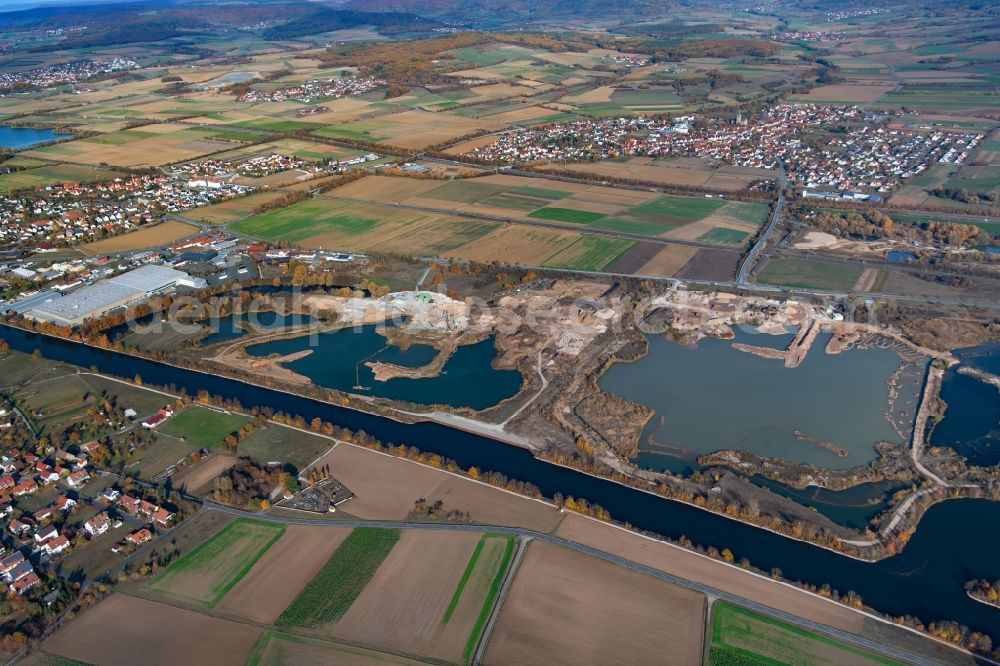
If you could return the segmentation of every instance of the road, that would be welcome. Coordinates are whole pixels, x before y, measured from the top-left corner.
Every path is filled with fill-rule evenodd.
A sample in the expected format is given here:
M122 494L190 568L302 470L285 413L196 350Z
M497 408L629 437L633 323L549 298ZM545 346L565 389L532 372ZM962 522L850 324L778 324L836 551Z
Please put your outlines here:
M519 538L516 551L509 566L497 598L491 609L487 622L482 633L479 638L472 662L473 666L478 666L482 662L495 625L500 615L504 603L518 571L530 538Z
M831 627L813 622L772 608L744 597L737 596L702 583L685 579L668 573L586 545L549 534L526 529L503 526L436 523L414 523L398 521L378 521L347 519L300 518L259 513L253 514L243 510L205 501L205 509L267 522L318 527L379 527L389 529L414 529L448 531L477 532L487 531L512 535L521 540L520 551L531 540L537 540L573 550L657 579L703 593L711 597L767 615L788 623L882 655L920 666L939 666L938 662ZM482 644L476 655L478 661L485 649ZM509 586L510 575L503 585ZM498 605L503 601L498 596Z
M742 262L736 278L736 284L741 286L749 284L749 276L761 252L771 239L775 231L780 225L784 215L785 199L785 191L787 180L787 175L784 165L781 165L778 185L779 195L773 209L772 214L765 230L758 240L749 251Z

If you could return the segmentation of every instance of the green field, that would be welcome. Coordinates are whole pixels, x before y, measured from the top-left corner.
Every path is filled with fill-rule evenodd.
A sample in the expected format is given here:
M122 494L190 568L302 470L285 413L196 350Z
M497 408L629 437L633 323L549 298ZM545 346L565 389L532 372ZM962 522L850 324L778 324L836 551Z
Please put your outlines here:
M486 534L479 541L464 571L442 620L443 624L447 624L451 619L464 591L472 578L488 539L500 539L505 541L504 549L491 580L484 602L463 651L463 662L468 662L483 630L492 608L495 603L505 574L511 561L516 543L513 537L508 535Z
M554 254L543 262L546 267L593 271L598 271L606 267L621 255L635 245L635 241L589 235L582 235L570 245Z
M716 212L725 204L723 200L665 195L656 199L629 209L629 214L641 220L656 221L661 218L666 218L669 223L679 224L700 220Z
M546 207L529 214L528 217L549 220L574 223L590 224L607 216L605 214L588 211L584 211L568 208L550 207Z
M838 291L851 290L864 270L853 266L833 264L794 258L777 258L769 261L757 277L758 282L783 286Z
M67 183L76 183L81 184L107 180L111 180L121 174L115 171L65 164L63 165L46 166L0 175L0 192L5 193L26 189L34 189L51 185Z
M718 600L713 606L711 638L708 666L840 666L844 664L855 666L902 666L902 663L822 635L805 630Z
M261 118L261 119L240 122L232 124L235 127L285 133L290 132L304 131L308 132L323 127L320 124L289 120ZM261 138L257 136L254 138Z
M238 415L222 413L214 410L196 406L189 406L173 416L160 426L158 430L164 434L183 439L188 443L201 448L216 448L222 443L226 436L240 430L248 421L248 417Z
M592 228L627 233L657 236L676 228L678 225L638 220L619 218L608 218L606 217L592 224Z
M382 562L392 550L401 535L399 530L359 527L354 530L337 549L323 567L275 622L279 626L316 627L333 623L344 615L371 579Z
M285 532L285 526L239 518L172 564L149 584L149 589L155 593L187 599L209 608L214 607L246 574L252 567Z
M378 220L337 213L337 206L329 201L320 199L309 199L284 208L276 209L235 223L231 225L234 230L271 241L280 241L294 243L311 237L335 225L339 230L350 235L360 235L372 230L378 224Z
M698 237L698 241L722 245L738 246L750 235L746 232L722 227L714 227L714 228Z

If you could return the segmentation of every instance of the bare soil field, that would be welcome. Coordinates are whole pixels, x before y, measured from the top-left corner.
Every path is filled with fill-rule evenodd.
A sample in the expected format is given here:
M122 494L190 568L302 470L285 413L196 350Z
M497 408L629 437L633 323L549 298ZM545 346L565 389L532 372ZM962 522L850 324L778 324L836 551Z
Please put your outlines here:
M600 549L660 570L766 604L771 607L812 621L853 633L860 633L864 624L864 616L834 602L810 595L791 587L668 544L650 539L581 516L569 514L555 531L558 536Z
M731 280L737 272L741 255L740 253L721 250L703 249L693 257L677 272L676 276L693 279L714 280Z
M550 116L557 112L537 105L525 105L523 107L500 113L486 116L483 118L493 121L505 123L520 123ZM460 154L488 144L495 140L495 136L488 136L489 141L475 140L464 142L455 148L461 147L463 150L449 149L449 153ZM479 141L478 145L473 142Z
M44 643L43 648L46 652L79 662L112 666L134 666L139 658L142 664L170 666L181 663L244 666L252 648L262 632L259 628L208 616L143 599L114 594L93 608L80 615Z
M678 245L672 245L664 247L651 259L637 270L635 274L668 277L672 276L682 268L699 252L698 248Z
M701 663L705 604L703 595L568 549L541 542L534 542L529 545L495 627L484 660L488 664L617 663L654 663L675 666L696 666Z
M813 103L829 102L864 103L873 101L897 87L893 85L868 85L834 84L816 87L804 95L794 96L795 100Z
M707 188L725 191L740 191L755 180L774 178L771 170L736 167L724 165L717 168L710 166L705 162L697 159L658 160L646 157L637 157L622 161L617 160L591 163L546 166L541 168L556 171L565 170L617 178L634 179L667 185L676 185Z
M329 641L275 632L270 632L261 638L254 650L255 663L267 665L278 664L294 664L298 666L328 666L332 664L339 666L378 666L388 664L396 666L415 666L425 663L398 655L381 653L376 651Z
M97 255L135 250L159 246L177 241L198 231L196 226L172 220L168 220L151 227L137 230L118 236L80 246L81 250L91 255Z
M390 177L386 176L368 176L340 187L334 191L334 196L345 197L368 201L375 201L391 203L398 203L410 198L419 196L442 185L440 181Z
M570 244L579 237L578 233L569 230L565 231L531 228L518 225L509 225L492 232L483 237L466 244L450 253L454 256L474 261L493 261L500 259L508 263L532 266L540 265L547 259Z
M341 444L317 462L319 466L329 465L331 475L357 494L353 499L339 506L338 510L363 519L380 520L400 520L407 516L418 498L432 502L442 499L445 510L469 510L473 520L488 524L515 525L546 532L555 528L563 516L555 507L405 460L345 444Z
M330 630L335 637L458 662L479 613L452 617L447 625L443 625L443 618L471 556L481 536L477 533L434 533L421 530L403 531L400 540L345 615Z
M340 529L291 525L284 534L228 593L215 608L220 612L246 618L257 623L272 624L277 618L292 602L301 590L316 574L350 532L349 528Z

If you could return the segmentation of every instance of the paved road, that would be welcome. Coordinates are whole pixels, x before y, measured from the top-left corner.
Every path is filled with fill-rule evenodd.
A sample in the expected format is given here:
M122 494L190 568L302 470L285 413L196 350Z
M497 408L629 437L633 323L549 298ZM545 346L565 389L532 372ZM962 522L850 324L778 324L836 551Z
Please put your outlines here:
M761 252L770 241L775 231L780 225L784 215L785 199L785 192L787 177L785 167L781 164L778 187L779 195L772 211L771 217L764 232L746 255L737 275L736 284L742 286L749 283L749 276Z
M481 664L483 659L494 628L512 584L519 569L526 548L531 539L519 538L516 551L506 574L497 598L490 612L487 623L479 639L472 662L474 666Z
M330 519L283 516L268 514L252 514L246 511L205 501L205 508L242 517L251 517L256 520L287 524L326 527L379 527L393 529L417 529L447 531L481 532L486 531L513 535L523 541L538 540L574 550L658 579L667 582L685 587L742 607L777 618L784 622L810 630L871 651L920 666L939 666L938 662L831 627L813 622L775 609L743 597L737 596L698 582L688 580L589 546L555 536L526 529L501 526L431 523L413 523L397 521L376 521L349 519Z

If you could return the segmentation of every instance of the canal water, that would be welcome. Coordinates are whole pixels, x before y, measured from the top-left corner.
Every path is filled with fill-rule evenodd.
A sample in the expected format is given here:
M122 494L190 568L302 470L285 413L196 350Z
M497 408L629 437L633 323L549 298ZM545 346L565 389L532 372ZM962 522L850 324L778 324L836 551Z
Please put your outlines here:
M39 144L66 138L72 135L57 132L51 129L43 129L20 127L0 126L0 148L13 149L23 149Z
M409 367L418 367L430 363L437 355L437 350L427 345L412 345L406 349L390 345L374 326L365 326L247 346L246 351L251 356L266 357L272 354L285 355L311 349L310 355L283 365L292 371L307 377L316 384L341 391L424 404L443 404L482 410L516 394L521 386L520 372L494 369L491 364L496 355L493 337L476 344L460 346L446 363L441 374L435 377L416 379L401 377L376 382L373 372L365 362L383 362Z
M723 449L746 450L764 456L838 469L864 465L876 458L874 444L879 441L903 443L884 417L888 407L888 379L900 367L900 359L891 349L862 349L831 356L823 352L831 334L818 335L810 352L798 368L786 368L781 360L764 358L732 348L733 342L766 347L771 336L738 331L733 341L708 338L700 340L696 349L681 346L660 335L649 336L649 355L634 363L614 365L598 382L601 389L655 410L639 444L643 456L638 464L679 472L678 467L690 467L698 456ZM816 442L827 442L847 452L846 457ZM919 388L915 385L907 388L914 396Z
M350 410L317 400L279 392L211 374L182 369L64 340L5 327L1 336L12 348L29 354L37 348L46 357L126 378L141 375L146 382L181 388L193 395L200 390L240 401L244 406L261 405L309 419L316 417L353 430L362 430L386 443L403 443L456 460L461 467L475 466L535 484L546 497L559 493L587 499L606 508L616 520L630 522L634 527L674 539L684 536L705 547L731 548L737 558L747 557L754 565L767 570L778 567L787 578L818 585L828 583L840 591L854 590L870 605L892 615L912 614L926 621L950 619L1000 638L1000 612L967 598L962 585L971 578L1000 579L1000 529L1000 504L982 500L953 500L934 507L927 513L914 537L901 554L878 563L861 562L679 503L537 459L524 449L434 423L406 424L372 414Z

